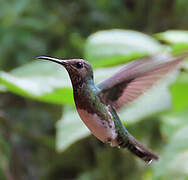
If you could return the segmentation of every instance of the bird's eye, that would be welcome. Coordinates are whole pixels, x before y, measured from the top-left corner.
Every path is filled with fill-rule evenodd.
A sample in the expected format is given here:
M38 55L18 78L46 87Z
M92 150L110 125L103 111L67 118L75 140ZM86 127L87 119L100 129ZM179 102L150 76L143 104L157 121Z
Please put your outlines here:
M83 63L79 62L77 62L76 65L77 68L80 69L83 67Z

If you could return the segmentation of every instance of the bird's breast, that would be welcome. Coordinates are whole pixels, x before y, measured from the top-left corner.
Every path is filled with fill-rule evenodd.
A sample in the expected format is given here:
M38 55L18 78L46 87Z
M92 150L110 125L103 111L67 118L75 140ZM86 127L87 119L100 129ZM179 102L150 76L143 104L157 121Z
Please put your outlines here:
M106 120L104 120L95 113L89 113L85 110L84 109L80 109L78 108L77 110L79 115L84 123L89 128L93 135L94 135L100 140L105 143L107 142L111 143L112 146L116 146L117 144L116 137L117 139L117 134L115 128L115 126L113 120L109 119L108 121Z

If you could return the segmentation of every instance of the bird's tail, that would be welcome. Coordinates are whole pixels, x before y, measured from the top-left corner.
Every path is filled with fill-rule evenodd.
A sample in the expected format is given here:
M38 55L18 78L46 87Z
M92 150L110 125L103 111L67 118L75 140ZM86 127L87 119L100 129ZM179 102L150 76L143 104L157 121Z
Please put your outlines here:
M142 159L149 164L150 162L151 164L152 160L157 160L160 158L157 155L147 148L145 147L136 140L132 135L128 134L128 140L127 138L125 142L122 138L122 140L119 144L119 146L123 148L127 148L129 151L137 156Z

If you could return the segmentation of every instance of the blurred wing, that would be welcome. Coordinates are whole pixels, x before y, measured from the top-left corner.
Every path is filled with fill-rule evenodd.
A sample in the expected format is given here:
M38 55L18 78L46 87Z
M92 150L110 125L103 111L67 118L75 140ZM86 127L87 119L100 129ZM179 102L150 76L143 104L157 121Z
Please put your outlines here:
M181 62L187 57L181 57L171 61L160 63L162 62L156 61L155 62L155 58L156 57L152 56L151 57L144 59L134 61L128 64L121 70L109 78L98 85L98 87L100 90L99 94L103 96L108 103L112 104L115 109L120 109L123 105L133 101L141 95L147 90L152 87L152 85L163 77L169 72L176 68L180 62Z

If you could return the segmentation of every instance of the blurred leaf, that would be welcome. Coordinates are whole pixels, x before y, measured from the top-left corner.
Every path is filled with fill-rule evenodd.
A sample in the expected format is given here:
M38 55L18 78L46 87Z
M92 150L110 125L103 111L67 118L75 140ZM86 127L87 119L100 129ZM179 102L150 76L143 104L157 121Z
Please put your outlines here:
M181 82L177 83L179 82L176 83L172 86L171 91L173 99L173 107L175 110L179 110L178 111L183 109L188 106L188 100L187 102L188 97L188 93L187 95L188 89L188 83L179 83Z
M184 43L188 44L188 31L184 30L186 31L182 30L170 30L160 33L155 34L154 37L156 37L156 39L163 41L170 44Z
M185 160L188 158L188 125L186 125L178 130L173 136L171 136L169 143L165 148L161 156L161 158L159 162L154 168L154 178L152 179L158 179L163 180L167 179L176 180L183 180L187 178L188 176L188 161Z
M179 55L180 53L180 55L184 53L187 53L188 51L188 43L176 43L178 44L173 44L171 47L171 52L176 55Z
M16 94L27 97L47 102L50 102L60 104L73 104L72 91L70 83L70 81L66 72L63 68L59 66L52 63L39 61L38 62L34 62L16 69L9 74L4 72L0 72L0 83L5 86L6 86L7 90Z
M171 86L171 91L173 102L173 106L174 110L180 111L181 110L185 108L186 107L188 107L188 100L187 102L188 96L188 71L187 73L188 69L188 63L186 62L182 68L183 68L183 72L181 72L179 77L177 81Z
M150 54L158 52L162 49L162 45L161 45L156 41L149 36L139 32L128 30L121 30L115 29L117 30L112 30L100 31L93 34L89 37L86 43L85 50L85 59L86 59L91 62L97 66L103 66L112 65L129 61L134 58L137 58L147 54Z
M61 120L58 121L56 125L57 129L56 142L56 149L60 152L61 152L67 149L70 145L79 140L83 138L88 136L90 133L90 132L81 120L78 115L78 114L75 109L67 109L69 108L65 109L64 114Z
M188 109L183 110L185 111L179 112L170 112L161 116L161 132L164 137L168 139L169 137L169 139L174 135L177 130L179 130L179 129L187 124L188 113Z

